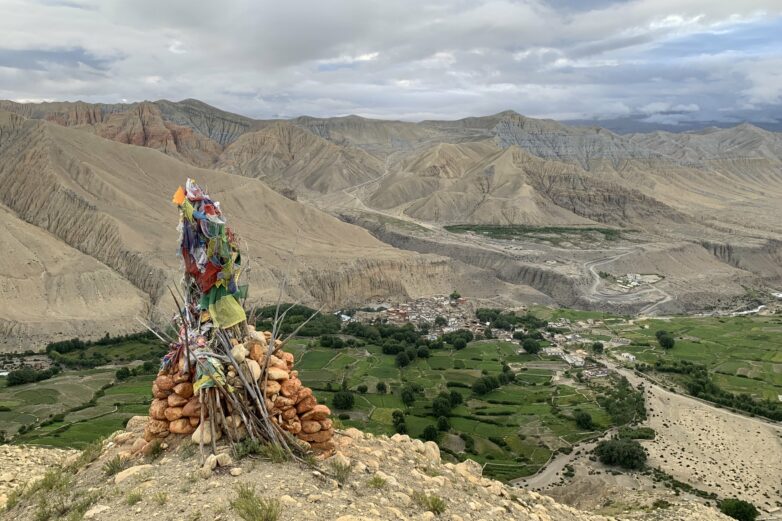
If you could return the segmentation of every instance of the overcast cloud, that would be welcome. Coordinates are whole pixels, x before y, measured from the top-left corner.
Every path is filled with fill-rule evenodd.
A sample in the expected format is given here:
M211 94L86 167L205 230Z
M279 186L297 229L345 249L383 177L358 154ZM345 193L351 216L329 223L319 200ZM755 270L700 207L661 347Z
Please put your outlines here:
M110 103L141 100L197 98L221 108L254 117L331 116L347 114L413 120L483 115L511 109L530 116L564 119L598 119L633 118L648 123L679 124L698 120L782 122L782 2L778 0L717 1L713 0L526 0L522 1L434 0L205 1L155 0L0 0L0 98L18 100L80 100Z

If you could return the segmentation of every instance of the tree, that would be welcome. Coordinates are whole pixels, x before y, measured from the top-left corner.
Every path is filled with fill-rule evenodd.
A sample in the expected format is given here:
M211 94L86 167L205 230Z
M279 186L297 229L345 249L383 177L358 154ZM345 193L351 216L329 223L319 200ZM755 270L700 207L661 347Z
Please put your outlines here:
M403 352L396 354L396 365L401 368L406 366L410 364L410 359L407 354L408 353Z
M128 379L131 375L130 371L127 367L123 367L116 371L115 376L118 380L122 381Z
M421 438L426 441L436 441L439 435L437 428L433 425L428 425L423 431Z
M422 346L418 348L417 353L418 358L429 358L430 356L430 352L428 348L424 346Z
M540 345L538 341L531 338L527 338L521 344L525 351L530 354L536 354L541 350Z
M334 395L332 403L335 408L343 410L349 410L353 408L354 402L354 396L352 392L348 391L339 391Z
M433 416L437 417L442 416L450 416L452 407L449 397L442 396L438 396L433 400L432 404L432 408Z
M453 344L452 344L455 349L458 350L464 349L466 347L467 343L465 339L461 337L454 339Z
M363 384L357 386L357 390L360 394L364 394L367 393L368 389L367 385Z
M451 391L449 394L449 400L453 408L463 402L463 397L460 392L455 391Z
M450 430L450 423L447 417L443 416L439 416L437 420L437 430L440 431L446 431Z
M721 512L731 517L740 521L753 521L758 517L759 513L754 505L746 501L735 498L731 498L723 500L718 504Z
M449 323L448 322L446 318L440 315L439 315L435 317L434 323L436 327L441 327L445 326Z
M452 300L456 300L460 298L461 298L461 294L457 291L455 290L450 294L449 298Z
M668 334L664 334L666 335L661 335L658 339L660 346L667 350L673 348L675 344L674 338Z
M636 440L628 439L613 439L601 441L594 450L594 452L603 464L618 466L628 469L642 469L645 465L647 457L646 451Z
M493 338L492 333L492 331L490 327L486 327L483 332L485 340L486 339L491 339Z
M410 407L415 401L415 395L412 389L406 387L401 390L401 399L405 406Z
M386 394L387 392L387 384L381 381L376 384L376 390L378 394Z
M661 336L671 335L665 330L657 330L655 333L656 339L657 337L658 341Z
M593 419L590 414L586 412L582 411L577 411L574 416L575 421L578 427L584 430L591 431L594 427Z
M592 351L598 354L603 353L604 349L604 344L601 342L594 342L592 345Z
M405 417L401 410L394 410L392 414L392 422L394 426L396 432L400 434L405 434L407 431Z

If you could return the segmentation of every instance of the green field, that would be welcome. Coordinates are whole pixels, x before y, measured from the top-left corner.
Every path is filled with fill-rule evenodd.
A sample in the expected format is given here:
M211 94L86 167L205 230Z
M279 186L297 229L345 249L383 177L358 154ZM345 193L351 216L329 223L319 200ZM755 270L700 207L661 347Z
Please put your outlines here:
M539 357L517 353L518 344L503 341L485 340L470 343L465 349L456 351L449 348L432 350L430 358L419 358L403 369L396 367L393 356L383 354L378 346L335 349L298 345L290 350L298 352L296 366L304 383L314 388L319 399L330 405L334 392L340 388L344 380L352 391L360 384L368 385L369 393L356 395L355 407L350 411L334 411L335 415L343 415L342 424L375 433L393 434L392 414L395 409L405 411L407 430L412 437L420 436L425 428L436 421L431 412L431 401L439 392L455 390L464 396L465 403L453 409L450 421L452 428L449 434L442 436L441 445L457 452L463 449L459 434L471 436L475 451L467 455L485 465L487 473L505 480L532 474L548 461L554 451L595 435L611 426L611 419L596 402L596 392L584 386L550 385L554 371L538 367L519 370L516 384L509 384L479 397L463 386L470 386L485 373L497 375L502 369L503 363L523 364L529 362L546 365ZM407 383L419 385L424 391L408 409L399 398L400 388ZM579 429L571 418L576 409L590 412L595 422L594 429L587 431ZM374 388L380 380L388 385L391 394L378 394Z
M631 326L616 326L615 331L618 335L633 340L633 344L619 349L636 355L639 361L652 364L658 359L672 361L681 360L704 365L710 372L715 382L724 390L735 393L747 393L757 398L777 401L782 392L782 317L770 316L754 316L750 317L711 317L695 318L679 317L666 320L652 320L640 321ZM668 352L660 348L655 337L655 332L662 329L672 333L676 341L675 347Z

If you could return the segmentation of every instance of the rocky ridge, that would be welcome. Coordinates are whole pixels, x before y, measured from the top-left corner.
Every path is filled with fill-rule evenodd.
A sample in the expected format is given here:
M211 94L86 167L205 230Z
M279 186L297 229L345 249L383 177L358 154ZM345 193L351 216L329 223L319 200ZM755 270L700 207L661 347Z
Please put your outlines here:
M405 435L375 436L353 429L338 431L335 439L338 449L332 457L311 467L293 463L277 463L251 458L238 460L226 452L210 457L201 466L196 448L188 443L165 445L158 459L129 459L124 468L110 477L105 472L106 464L116 458L142 436L146 417L134 417L128 424L127 431L115 433L98 448L89 450L84 456L73 455L64 463L70 470L51 466L64 486L50 490L48 494L20 493L0 519L26 519L57 506L59 512L80 509L84 519L106 520L115 519L239 519L231 505L239 485L252 486L258 496L276 499L281 509L281 518L295 520L330 519L339 521L420 520L446 519L453 521L510 520L551 521L608 521L614 518L591 514L557 503L549 497L521 489L508 487L499 482L482 477L481 466L470 459L458 464L443 463L435 443L411 439ZM663 509L642 509L624 518L704 521L728 520L722 514L697 504L683 502ZM429 509L426 497L444 500L444 510L438 516ZM338 468L351 470L338 477ZM49 476L48 484L56 481Z

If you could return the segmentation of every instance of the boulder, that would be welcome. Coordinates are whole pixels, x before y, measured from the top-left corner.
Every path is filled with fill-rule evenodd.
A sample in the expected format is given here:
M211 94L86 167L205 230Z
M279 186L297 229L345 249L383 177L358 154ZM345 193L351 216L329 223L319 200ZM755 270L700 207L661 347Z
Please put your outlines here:
M261 345L261 343L256 340L250 342L248 349L248 357L260 364L264 359L266 350L266 347Z
M481 477L482 473L482 466L478 463L470 459L466 459L466 460L454 466L454 471L466 478L472 477Z
M281 388L282 396L278 396L274 401L274 407L281 409L285 409L291 407L295 405L295 401L293 399L285 397L284 393Z
M294 364L294 355L291 353L286 352L282 352L281 357L288 369L292 369L292 368Z
M150 406L149 413L150 417L157 420L162 420L166 419L165 412L168 407L168 403L166 399L156 399L152 401Z
M198 417L188 417L189 422L193 427L197 427L200 421L200 418Z
M302 400L297 404L296 409L299 414L303 414L313 410L317 403L314 397L310 395Z
M157 386L159 390L164 391L171 391L175 385L174 380L171 376L167 375L159 375L154 382Z
M438 464L441 462L441 456L440 451L438 445L432 441L428 441L424 443L424 449L423 454L430 462Z
M200 417L201 407L198 397L194 397L190 398L183 408L183 415L190 417Z
M139 465L131 467L122 471L118 473L114 476L114 480L115 484L119 484L125 481L131 477L140 473L144 472L153 468L153 466L148 464L143 465Z
M331 412L327 406L320 404L314 406L311 410L305 413L301 416L302 421L307 420L323 420L328 418Z
M164 410L165 419L171 422L178 420L183 416L183 407L169 407Z
M310 388L306 387L301 387L298 392L296 400L297 402L298 403L305 399L305 398L313 396L312 390Z
M333 430L322 430L317 432L309 434L302 432L297 435L298 438L308 442L321 443L328 441L332 438L333 434Z
M153 383L152 389L152 393L155 399L165 399L170 393L170 391L163 391L160 389L156 383Z
M193 396L193 385L189 382L183 382L174 386L173 391L178 395L188 399Z
M238 364L241 364L246 358L249 354L249 351L245 348L243 344L238 344L232 348L231 353L234 358Z
M169 432L176 434L188 435L195 433L196 427L192 426L188 418L181 418L174 421L171 421L169 425Z
M169 422L165 420L150 419L148 425L149 432L153 434L159 435L168 430L168 426Z
M266 383L266 393L265 391L266 396L272 396L277 394L281 391L281 386L279 382L270 379Z
M258 362L252 359L246 359L245 362L253 381L257 381L261 375L261 368Z
M188 403L188 399L184 397L177 394L170 394L167 399L169 407L184 407Z
M297 417L297 412L295 408L292 407L282 412L282 415L285 420L290 420L296 417Z
M211 429L208 423L206 422L198 426L192 434L192 441L197 444L201 444L202 439L204 444L210 444L212 440L211 433ZM222 434L221 429L216 428L215 437L215 441L221 440Z
M317 432L322 430L322 426L320 422L316 421L301 421L302 432L309 434Z
M267 372L269 380L275 380L277 381L286 380L289 378L289 374L287 370L276 367L270 367Z
M327 418L319 421L320 425L321 425L322 429L332 429L333 427L333 423L331 419Z
M281 388L280 392L283 396L287 397L292 398L296 397L301 386L301 381L297 378L291 378L286 380L281 383Z

